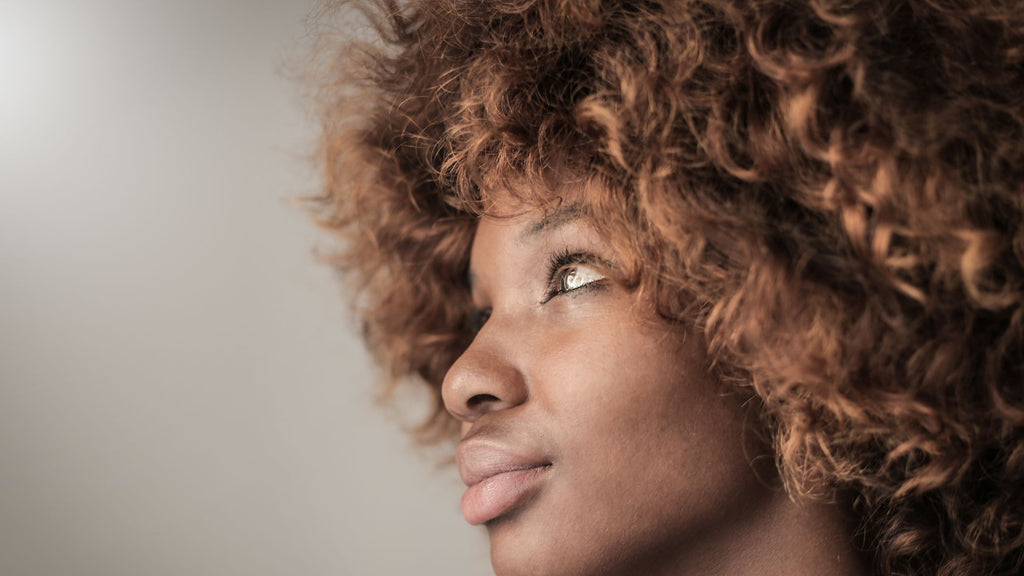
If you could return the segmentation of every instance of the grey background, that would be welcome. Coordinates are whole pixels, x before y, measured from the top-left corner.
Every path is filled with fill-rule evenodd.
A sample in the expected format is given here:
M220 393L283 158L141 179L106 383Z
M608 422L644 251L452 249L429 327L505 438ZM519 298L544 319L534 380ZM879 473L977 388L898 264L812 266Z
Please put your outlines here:
M186 575L489 574L485 534L464 524L457 507L462 488L453 469L415 448L396 422L413 419L416 411L375 407L373 373L347 314L339 283L311 254L320 239L300 209L287 200L316 191L315 170L309 160L315 130L295 86L280 70L301 53L310 1L0 0L0 575Z

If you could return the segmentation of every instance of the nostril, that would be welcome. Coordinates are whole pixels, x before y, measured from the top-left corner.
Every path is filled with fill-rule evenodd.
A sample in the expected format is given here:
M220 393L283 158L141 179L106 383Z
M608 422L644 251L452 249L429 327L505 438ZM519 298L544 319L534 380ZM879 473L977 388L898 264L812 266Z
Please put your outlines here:
M497 402L499 398L491 394L476 394L467 400L467 407L472 409L491 402Z

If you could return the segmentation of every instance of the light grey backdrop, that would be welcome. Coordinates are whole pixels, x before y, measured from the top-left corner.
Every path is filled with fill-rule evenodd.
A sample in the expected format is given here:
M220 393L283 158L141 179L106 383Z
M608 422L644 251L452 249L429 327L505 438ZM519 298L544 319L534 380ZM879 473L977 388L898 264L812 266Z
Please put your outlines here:
M281 64L296 57L313 1L0 0L0 576L490 574L484 534L464 524L457 509L461 486L454 471L417 452L386 410L373 407L373 373L349 323L338 283L311 255L318 236L288 197L315 192L315 172L307 159L314 132L295 87L280 73Z

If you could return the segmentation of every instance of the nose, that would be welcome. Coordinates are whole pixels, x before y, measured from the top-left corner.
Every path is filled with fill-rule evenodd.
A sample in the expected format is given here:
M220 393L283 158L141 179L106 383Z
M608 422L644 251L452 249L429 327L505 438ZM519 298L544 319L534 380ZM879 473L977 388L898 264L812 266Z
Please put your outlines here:
M517 367L512 342L502 337L497 325L500 319L492 317L478 334L470 345L449 369L442 383L442 398L447 411L464 423L472 423L485 414L518 406L527 400L528 392L523 374Z

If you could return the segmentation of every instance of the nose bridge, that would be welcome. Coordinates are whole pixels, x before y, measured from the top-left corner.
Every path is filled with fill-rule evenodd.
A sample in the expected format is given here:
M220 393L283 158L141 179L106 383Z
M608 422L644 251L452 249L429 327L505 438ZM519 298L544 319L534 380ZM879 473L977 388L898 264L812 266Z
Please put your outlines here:
M511 319L492 316L468 347L447 372L442 385L442 396L446 409L458 419L464 422L472 422L487 413L514 407L525 402L528 392L525 379L517 361L515 341L509 335L508 325Z

